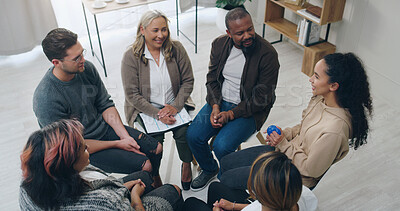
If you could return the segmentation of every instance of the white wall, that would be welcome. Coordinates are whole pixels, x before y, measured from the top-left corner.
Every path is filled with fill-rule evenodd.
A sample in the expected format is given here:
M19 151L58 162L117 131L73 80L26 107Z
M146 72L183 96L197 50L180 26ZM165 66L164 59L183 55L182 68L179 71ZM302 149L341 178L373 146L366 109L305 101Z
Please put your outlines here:
M266 1L264 0L252 0L252 2L248 1L246 1L244 5L245 5L246 9L252 16L253 21L257 22L258 23L262 23L264 22L264 18Z
M369 0L353 0L346 3L346 7L352 8L350 15L346 16L341 27L338 27L338 36L336 41L337 49L344 52L349 51L355 52L363 61L368 73L371 87L374 97L378 97L384 99L396 108L400 109L400 69L398 66L400 60L398 52L400 48L400 41L398 37L400 33L400 16L397 11L400 7L400 1L396 0L387 0L383 1Z
M337 46L337 52L353 52L359 56L363 61L369 77L372 93L374 98L379 98L386 101L395 108L400 110L400 69L398 66L400 63L400 40L398 35L400 34L400 15L397 13L400 8L400 0L347 0L342 21L331 24L331 28L329 37L329 41ZM264 17L265 9L265 1L259 0L253 0L252 4L257 4L257 8L252 5L250 12L254 16L259 20ZM285 18L289 19L294 22L298 22L299 17L290 12L286 11ZM310 2L316 5L322 6L323 0L311 0ZM325 33L323 28L321 35Z

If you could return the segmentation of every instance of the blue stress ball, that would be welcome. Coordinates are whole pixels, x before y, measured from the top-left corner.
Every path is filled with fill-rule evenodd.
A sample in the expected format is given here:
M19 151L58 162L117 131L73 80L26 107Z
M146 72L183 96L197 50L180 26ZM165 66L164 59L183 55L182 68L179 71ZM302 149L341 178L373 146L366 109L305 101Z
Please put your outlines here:
M269 135L274 131L275 131L280 135L281 135L281 131L278 129L280 128L278 128L274 125L270 125L267 129L267 134Z

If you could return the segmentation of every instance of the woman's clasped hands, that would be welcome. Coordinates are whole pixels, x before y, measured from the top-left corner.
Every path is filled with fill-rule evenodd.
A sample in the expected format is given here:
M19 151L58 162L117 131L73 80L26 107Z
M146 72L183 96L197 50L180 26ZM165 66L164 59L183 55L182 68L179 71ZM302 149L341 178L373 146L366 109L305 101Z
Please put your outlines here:
M140 198L143 194L146 186L141 180L142 179L136 179L138 180L134 180L124 183L124 185L129 191L130 189L131 197L131 204L133 207L142 208L143 206Z
M224 199L220 199L220 200L215 202L213 205L213 211L221 211L230 210L234 210L235 206L235 203Z

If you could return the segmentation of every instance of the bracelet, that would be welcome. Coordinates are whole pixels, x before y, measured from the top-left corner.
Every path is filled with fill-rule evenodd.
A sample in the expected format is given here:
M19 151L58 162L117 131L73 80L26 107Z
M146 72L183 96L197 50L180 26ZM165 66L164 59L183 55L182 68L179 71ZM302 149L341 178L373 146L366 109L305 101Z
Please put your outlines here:
M234 201L233 204L232 211L233 211L235 207L236 201Z

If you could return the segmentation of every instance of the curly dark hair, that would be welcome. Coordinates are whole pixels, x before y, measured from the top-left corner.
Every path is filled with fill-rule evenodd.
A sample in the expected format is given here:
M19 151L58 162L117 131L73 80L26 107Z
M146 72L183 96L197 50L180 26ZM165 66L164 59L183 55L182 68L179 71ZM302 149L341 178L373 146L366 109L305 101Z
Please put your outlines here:
M349 144L356 150L360 146L367 143L367 139L369 128L368 117L372 116L373 109L372 104L372 100L370 94L368 78L361 60L357 56L352 53L335 53L324 56L324 60L328 67L326 72L329 77L330 83L338 82L339 86L336 92L336 95L339 105L344 108L348 109L352 117L352 131L353 129L352 137Z
M75 201L84 193L85 189L89 187L87 182L80 177L79 172L73 169L73 165L78 158L79 148L81 144L83 126L78 120L60 120L49 125L33 133L29 138L20 157L23 176L23 181L21 185L35 204L45 210L57 210L61 204L70 200Z
M43 52L44 52L49 61L51 61L54 59L62 59L67 56L66 50L77 43L77 34L74 33L66 29L62 28L56 28L49 32L43 40L42 43Z

